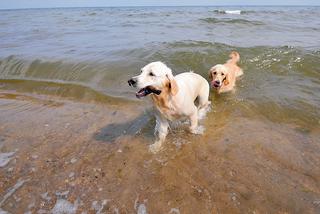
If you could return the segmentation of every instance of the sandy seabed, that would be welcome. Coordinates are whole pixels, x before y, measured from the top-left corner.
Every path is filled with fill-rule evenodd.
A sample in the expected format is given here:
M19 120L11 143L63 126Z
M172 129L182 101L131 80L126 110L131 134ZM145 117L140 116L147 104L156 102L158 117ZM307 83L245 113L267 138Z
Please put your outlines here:
M153 140L153 127L155 123L151 110L140 102L128 102L108 104L87 103L61 99L1 91L0 96L0 213L161 213L320 213L320 126L305 130L290 124L279 124L260 118L235 116L229 112L218 112L213 110L202 124L207 128L204 136L194 136L185 131L183 127L176 127L171 130L163 150L155 155L148 152L148 146Z

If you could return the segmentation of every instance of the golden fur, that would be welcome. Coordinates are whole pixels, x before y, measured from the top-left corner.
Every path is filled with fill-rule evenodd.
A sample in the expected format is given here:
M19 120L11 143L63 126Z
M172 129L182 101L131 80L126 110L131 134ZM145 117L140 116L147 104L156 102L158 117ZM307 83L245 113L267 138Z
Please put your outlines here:
M236 78L244 74L243 73L242 69L236 64L240 61L240 56L238 52L233 51L230 55L229 54L230 58L225 64L218 64L212 67L209 71L209 78L211 82L211 86L219 93L227 92L233 90L235 86L236 80Z

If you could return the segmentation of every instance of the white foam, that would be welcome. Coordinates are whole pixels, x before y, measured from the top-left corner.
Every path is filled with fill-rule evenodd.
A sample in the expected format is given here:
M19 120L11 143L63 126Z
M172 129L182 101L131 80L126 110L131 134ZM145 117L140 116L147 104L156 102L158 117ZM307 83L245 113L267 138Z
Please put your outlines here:
M68 201L64 199L58 199L55 205L51 211L52 214L75 214L77 210L78 205L78 201L74 201L76 202L73 204Z
M228 14L235 14L240 15L241 14L241 10L226 10L225 13Z
M299 57L298 57L293 61L296 62L301 62L301 58Z
M10 152L6 153L0 153L0 167L4 167L5 166L9 163L12 158L12 156L16 153L14 152Z

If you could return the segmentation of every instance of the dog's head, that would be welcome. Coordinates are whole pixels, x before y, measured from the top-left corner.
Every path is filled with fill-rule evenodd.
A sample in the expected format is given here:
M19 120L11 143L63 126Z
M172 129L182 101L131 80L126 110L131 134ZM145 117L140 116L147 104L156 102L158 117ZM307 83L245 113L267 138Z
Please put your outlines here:
M229 84L228 71L228 69L223 65L219 64L217 65L216 65L209 70L209 77L211 81L211 85L212 87L217 89L219 88L223 85L227 85Z
M177 85L172 74L172 73L171 69L167 67L164 63L160 62L152 62L145 66L141 69L141 74L137 76L132 77L128 82L129 85L138 88L138 92L136 93L136 97L139 98L146 96L152 93L157 95L161 95L162 91L167 89L170 91L171 95L175 95L176 94L178 90Z

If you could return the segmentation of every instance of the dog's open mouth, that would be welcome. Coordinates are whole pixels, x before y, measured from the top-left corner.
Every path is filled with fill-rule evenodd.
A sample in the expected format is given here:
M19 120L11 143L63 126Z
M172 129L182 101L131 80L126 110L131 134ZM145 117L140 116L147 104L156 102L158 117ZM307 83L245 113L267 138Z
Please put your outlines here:
M212 87L217 89L218 87L219 89L220 85L214 82L215 83L211 83Z
M139 98L145 97L146 96L152 93L157 94L155 95L159 95L161 92L161 90L157 90L157 89L151 86L147 86L147 87L141 89L136 93L136 97Z

